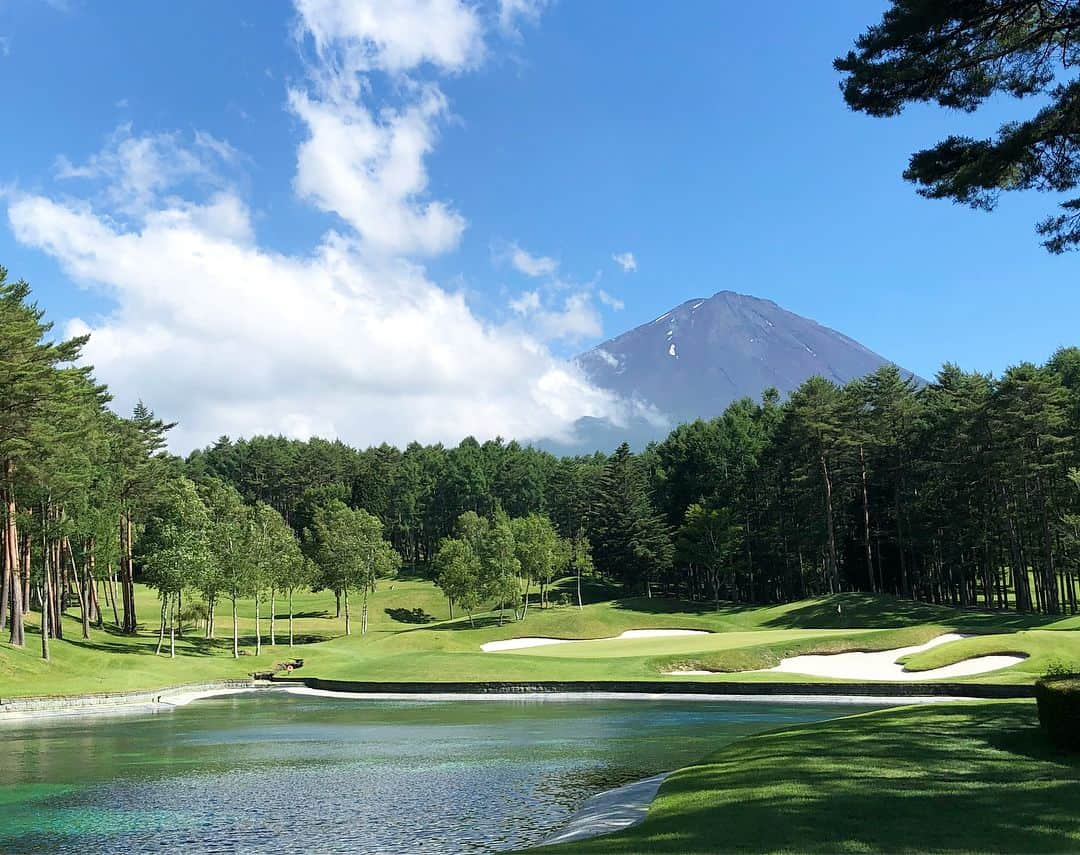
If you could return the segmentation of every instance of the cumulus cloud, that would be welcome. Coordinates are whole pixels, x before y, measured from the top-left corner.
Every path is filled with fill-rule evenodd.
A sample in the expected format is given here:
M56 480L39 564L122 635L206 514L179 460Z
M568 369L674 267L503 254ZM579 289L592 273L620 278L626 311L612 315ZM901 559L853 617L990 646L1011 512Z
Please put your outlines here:
M637 268L636 258L632 252L627 251L622 253L616 253L612 255L612 260L621 267L624 272L635 272Z
M9 193L7 216L17 241L53 256L73 280L107 292L116 307L102 317L72 319L66 332L92 334L85 356L112 390L122 411L143 397L165 417L181 419L172 446L182 452L224 434L336 435L352 443L459 440L462 435L569 438L575 420L587 415L623 423L634 406L590 385L577 367L552 356L542 339L599 335L599 319L587 292L571 294L552 306L523 294L519 310L532 326L487 324L472 312L462 293L438 287L413 259L454 247L466 223L449 203L427 198L426 160L449 108L437 85L408 75L466 72L485 54L480 23L473 5L449 0L391 0L380 2L297 0L299 31L315 49L309 82L289 90L288 105L307 128L297 152L296 192L343 221L306 254L286 255L259 244L248 205L227 176L240 157L229 144L203 133L137 135L125 124L85 163L57 160L57 178L94 184L80 197ZM371 105L364 74L395 75L400 102Z
M59 180L90 179L105 185L104 200L123 213L135 214L145 212L155 205L163 193L191 182L207 187L219 188L227 184L221 169L238 161L238 152L229 144L203 132L196 132L190 145L185 145L179 133L163 133L134 136L131 123L123 123L114 131L101 151L93 155L84 164L75 164L65 155L57 156L55 164L55 175Z
M396 74L410 71L428 63L442 71L461 71L478 65L484 56L483 26L474 6L459 0L296 0L301 39L309 34L325 67L333 65L352 73L377 70Z
M549 288L526 291L509 301L510 308L519 318L531 334L544 341L558 341L575 344L587 339L599 337L603 332L602 320L593 300L593 290L587 286L570 294L562 295Z
M309 68L309 86L289 88L288 107L307 127L308 135L297 151L296 193L325 211L338 214L359 236L369 251L392 255L434 255L456 247L465 228L465 220L448 202L426 199L428 180L425 160L436 144L440 124L449 113L446 99L435 81L418 82L406 76L428 66L443 72L465 71L479 61L483 55L482 27L472 7L457 0L360 0L297 0L299 36L314 43L315 59ZM379 71L401 77L402 104L367 104L370 91L367 75Z
M509 305L512 311L516 314L524 316L537 311L541 308L541 301L539 291L526 291L517 297L510 300Z
M512 36L520 37L518 26L520 22L535 23L539 18L544 8L547 4L547 0L499 0L498 9L498 25L503 32Z
M436 122L447 112L445 97L434 87L428 87L415 101L399 109L385 109L377 115L365 105L342 96L340 91L318 98L296 89L289 92L289 103L294 113L306 123L310 136L299 146L294 186L299 195L314 202L321 210L336 213L356 231L372 250L394 255L437 254L456 247L465 228L464 218L444 202L422 200L428 181L424 160L434 146L437 135Z
M558 270L559 264L557 260L550 257L532 254L514 241L506 244L494 246L492 252L496 261L508 262L517 271L532 278L551 276Z
M601 303L602 303L615 311L621 311L625 305L623 301L602 289L598 289L597 296Z
M234 218L248 215L241 201L227 195L207 204L155 210L137 230L124 231L90 210L38 196L20 196L10 202L8 216L18 241L52 254L76 281L106 285L118 301L117 311L100 321L74 319L67 331L92 333L85 355L114 391L123 410L142 396L167 417L182 419L173 444L185 450L222 434L276 433L339 436L360 444L389 440L453 441L467 434L528 437L567 436L574 419L587 414L621 418L622 406L609 395L590 386L575 368L552 357L535 338L486 325L473 315L462 296L438 289L414 264L365 257L353 240L331 233L309 258L284 256L234 239Z

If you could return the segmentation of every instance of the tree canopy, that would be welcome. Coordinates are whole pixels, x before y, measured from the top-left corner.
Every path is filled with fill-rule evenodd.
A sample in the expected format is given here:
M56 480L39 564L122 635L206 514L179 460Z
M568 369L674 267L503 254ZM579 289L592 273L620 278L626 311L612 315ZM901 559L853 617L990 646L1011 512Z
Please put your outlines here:
M876 117L895 116L911 103L928 102L970 113L998 94L1021 99L1037 97L1042 106L1028 117L1003 124L994 138L982 139L953 134L930 148L914 153L904 174L926 198L947 199L979 209L993 210L1002 192L1031 189L1059 193L1074 191L1080 181L1080 82L1074 72L1080 53L1080 3L1075 0L894 0L879 23L871 26L855 41L855 49L834 61L835 68L844 75L841 87L848 106ZM1080 241L1080 196L1062 201L1062 213L1041 220L1037 227L1046 248L1055 254L1075 248Z

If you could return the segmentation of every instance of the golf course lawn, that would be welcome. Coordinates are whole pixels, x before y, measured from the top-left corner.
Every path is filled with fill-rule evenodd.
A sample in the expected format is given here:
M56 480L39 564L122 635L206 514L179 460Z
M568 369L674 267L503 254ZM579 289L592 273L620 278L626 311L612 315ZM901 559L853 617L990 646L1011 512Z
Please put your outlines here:
M110 628L111 610L106 607L107 625L84 642L74 608L65 616L65 639L51 641L52 662L41 661L36 612L28 615L27 646L20 651L0 642L0 697L71 694L151 688L245 676L296 655L306 660L301 676L343 680L390 681L645 680L670 679L791 681L816 679L789 674L739 672L772 667L785 657L801 654L890 649L923 643L947 631L979 636L910 656L909 668L926 669L989 653L1018 653L1030 657L1013 667L967 679L977 682L1031 683L1054 664L1080 669L1080 617L1052 617L965 611L855 593L770 607L688 603L659 598L613 599L617 592L598 584L587 585L585 608L563 605L541 609L534 603L524 621L515 621L509 612L500 627L497 612L449 619L447 603L436 586L428 580L405 578L383 583L369 599L369 630L360 636L360 597L352 596L352 636L344 637L344 618L335 618L333 594L304 592L294 596L296 647L288 649L285 602L277 600L276 646L269 646L268 602L262 605L263 654L254 657L254 603L239 603L242 656L233 660L229 603L218 604L216 640L204 640L202 630L190 627L177 641L177 658L153 655L157 640L158 601L152 590L137 587L140 633L127 637ZM597 641L485 653L483 643L525 636ZM624 630L647 629L703 629L703 635L616 639ZM722 672L699 677L663 677L664 670L690 668ZM572 580L565 580L553 593L572 592Z
M1074 852L1080 850L1080 756L1056 754L1038 726L1034 702L1001 701L898 708L783 729L746 738L667 778L642 823L623 832L541 851L593 853L673 852Z

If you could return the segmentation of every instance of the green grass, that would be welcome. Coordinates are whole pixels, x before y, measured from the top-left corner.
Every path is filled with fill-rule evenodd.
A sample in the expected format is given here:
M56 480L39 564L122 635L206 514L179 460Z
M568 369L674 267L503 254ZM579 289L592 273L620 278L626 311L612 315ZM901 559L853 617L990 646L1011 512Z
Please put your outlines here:
M699 764L677 771L663 785L644 822L624 832L541 851L586 853L799 852L1080 852L1080 757L1057 754L1037 725L1033 702L993 702L900 708L785 729L751 737L723 749Z
M75 612L65 616L65 640L52 642L52 663L41 662L35 612L30 615L26 649L16 651L0 641L0 696L50 695L151 688L247 675L294 655L306 659L303 675L345 680L423 681L662 680L661 671L686 666L725 672L692 680L815 680L788 674L740 672L771 667L784 657L798 654L887 649L921 643L943 632L998 633L965 641L955 647L963 656L1018 651L1031 657L1012 669L968 679L977 682L1032 682L1053 663L1080 669L1080 619L963 611L856 593L771 607L695 604L658 598L612 599L615 591L597 584L588 586L586 607L562 606L541 610L534 605L523 623L509 619L500 627L494 614L475 615L475 626L459 614L451 622L446 602L435 585L422 579L401 579L382 584L369 603L369 633L359 635L359 602L353 597L353 636L344 638L344 620L335 618L332 594L305 592L295 597L297 647L288 651L283 603L278 600L278 646L267 646L268 606L263 604L263 656L231 657L231 628L227 604L218 609L218 639L207 643L196 630L177 640L177 659L153 656L158 605L153 592L137 586L140 634L129 637L108 629L92 631L90 641L83 641ZM602 640L497 653L482 653L481 643L522 636ZM676 628L707 630L709 635L610 641L627 629ZM241 602L241 633L245 654L254 652L254 603ZM949 663L953 644L912 658L911 667L928 668Z

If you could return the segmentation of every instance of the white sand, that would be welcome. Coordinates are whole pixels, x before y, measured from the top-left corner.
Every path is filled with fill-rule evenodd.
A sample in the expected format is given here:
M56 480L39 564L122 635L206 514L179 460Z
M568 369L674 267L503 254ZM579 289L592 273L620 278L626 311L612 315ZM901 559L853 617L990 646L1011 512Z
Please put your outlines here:
M488 642L480 646L483 652L493 652L559 644L617 640L639 638L666 637L709 634L705 631L681 629L641 629L625 631L618 636L594 639L565 639L538 637L526 637Z
M899 658L966 638L960 634L948 633L933 639L925 644L872 653L856 652L822 655L807 655L788 658L768 671L835 678L876 681L917 681L968 676L991 672L1023 662L1022 656L1000 655L976 657L939 668L922 671L907 671L897 662Z
M897 660L907 655L920 652L968 637L948 632L924 644L876 652L854 652L834 654L803 655L784 659L779 665L765 671L832 678L872 681L916 681L977 675L1006 668L1021 662L1026 657L1010 655L993 655L976 657L939 668L922 671L907 671ZM669 676L707 676L717 672L686 669L662 672Z
M579 811L573 815L565 827L542 841L540 845L564 843L610 833L635 825L643 820L660 786L670 773L663 773L598 794L588 799Z

